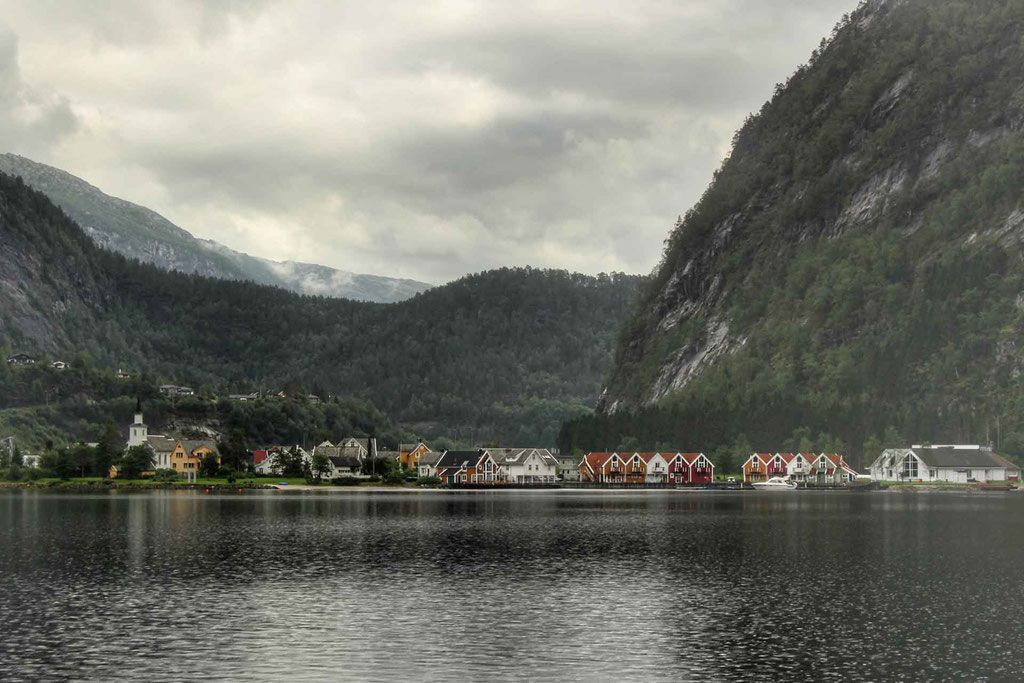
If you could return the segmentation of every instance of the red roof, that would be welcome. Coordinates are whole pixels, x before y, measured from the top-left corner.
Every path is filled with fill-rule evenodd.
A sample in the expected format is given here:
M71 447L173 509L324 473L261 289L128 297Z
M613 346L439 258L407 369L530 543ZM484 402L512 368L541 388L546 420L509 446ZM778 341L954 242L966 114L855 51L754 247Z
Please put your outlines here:
M589 453L584 456L584 462L593 470L599 470L604 464L614 453L608 452L601 452L599 453Z
M254 465L258 465L266 460L268 456L268 450L254 450Z

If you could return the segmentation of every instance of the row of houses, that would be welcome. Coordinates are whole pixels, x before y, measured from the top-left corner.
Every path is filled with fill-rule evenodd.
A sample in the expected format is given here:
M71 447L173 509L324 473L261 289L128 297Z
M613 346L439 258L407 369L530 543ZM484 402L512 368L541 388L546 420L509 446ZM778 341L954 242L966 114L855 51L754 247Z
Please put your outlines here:
M803 483L812 483L820 485L840 485L854 482L860 476L845 460L842 455L833 453L814 454L810 453L754 453L743 463L743 481L748 482L764 481L773 477L787 477L792 481Z
M645 484L703 484L713 481L715 465L703 453L657 452L601 452L586 454L578 466L581 481L598 483Z
M559 460L546 448L480 448L473 450L446 450L439 453L429 452L421 455L416 466L417 472L421 478L436 477L446 484L473 484L477 483L502 484L542 484L558 482Z

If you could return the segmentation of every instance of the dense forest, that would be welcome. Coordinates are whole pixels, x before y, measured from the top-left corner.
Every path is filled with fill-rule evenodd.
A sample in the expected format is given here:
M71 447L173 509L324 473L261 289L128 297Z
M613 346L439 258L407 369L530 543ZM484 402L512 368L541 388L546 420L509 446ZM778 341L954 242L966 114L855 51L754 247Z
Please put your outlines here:
M620 325L632 307L641 278L617 274L594 277L549 270L505 269L472 275L397 304L375 304L297 295L277 288L166 272L99 248L52 202L17 178L0 175L0 353L25 352L69 361L79 356L84 366L126 371L219 394L248 391L327 394L367 399L411 432L427 438L441 435L462 441L551 445L563 421L586 412L596 401ZM54 387L19 380L20 367L0 369L0 393L8 406L93 399L94 387L83 393L64 380ZM110 391L99 380L94 391Z
M842 22L811 58L735 136L733 149L699 203L678 221L667 243L661 265L622 336L600 413L570 421L559 436L562 448L612 448L631 442L733 454L799 445L845 449L861 466L882 446L925 441L991 443L1013 456L1024 456L1024 249L1024 5L1017 0L868 2Z

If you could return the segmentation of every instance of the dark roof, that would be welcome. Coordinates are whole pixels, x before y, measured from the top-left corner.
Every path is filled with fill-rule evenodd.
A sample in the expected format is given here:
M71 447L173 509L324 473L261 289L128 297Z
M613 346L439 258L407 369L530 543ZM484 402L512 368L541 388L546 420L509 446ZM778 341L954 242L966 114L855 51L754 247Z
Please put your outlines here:
M361 467L361 463L358 459L353 457L332 456L328 458L334 466L340 468L357 468Z
M911 449L924 463L931 467L958 467L997 468L1006 467L1015 470L1019 469L1017 466L987 449L939 447L931 448L917 448Z
M462 467L464 464L468 466L474 466L484 454L485 450L473 450L471 451L445 451L436 464L437 469L444 467Z

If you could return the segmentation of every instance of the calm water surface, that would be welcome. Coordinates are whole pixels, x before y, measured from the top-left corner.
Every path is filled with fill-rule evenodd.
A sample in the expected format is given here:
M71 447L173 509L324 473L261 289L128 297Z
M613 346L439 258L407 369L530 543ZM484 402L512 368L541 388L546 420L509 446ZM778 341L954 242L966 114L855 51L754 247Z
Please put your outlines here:
M1024 680L1024 617L1021 576L1024 565L1024 494L771 493L507 491L465 493L349 494L253 492L224 496L186 492L81 496L32 493L0 493L0 680L179 680L189 678L248 680L526 680L821 681Z

